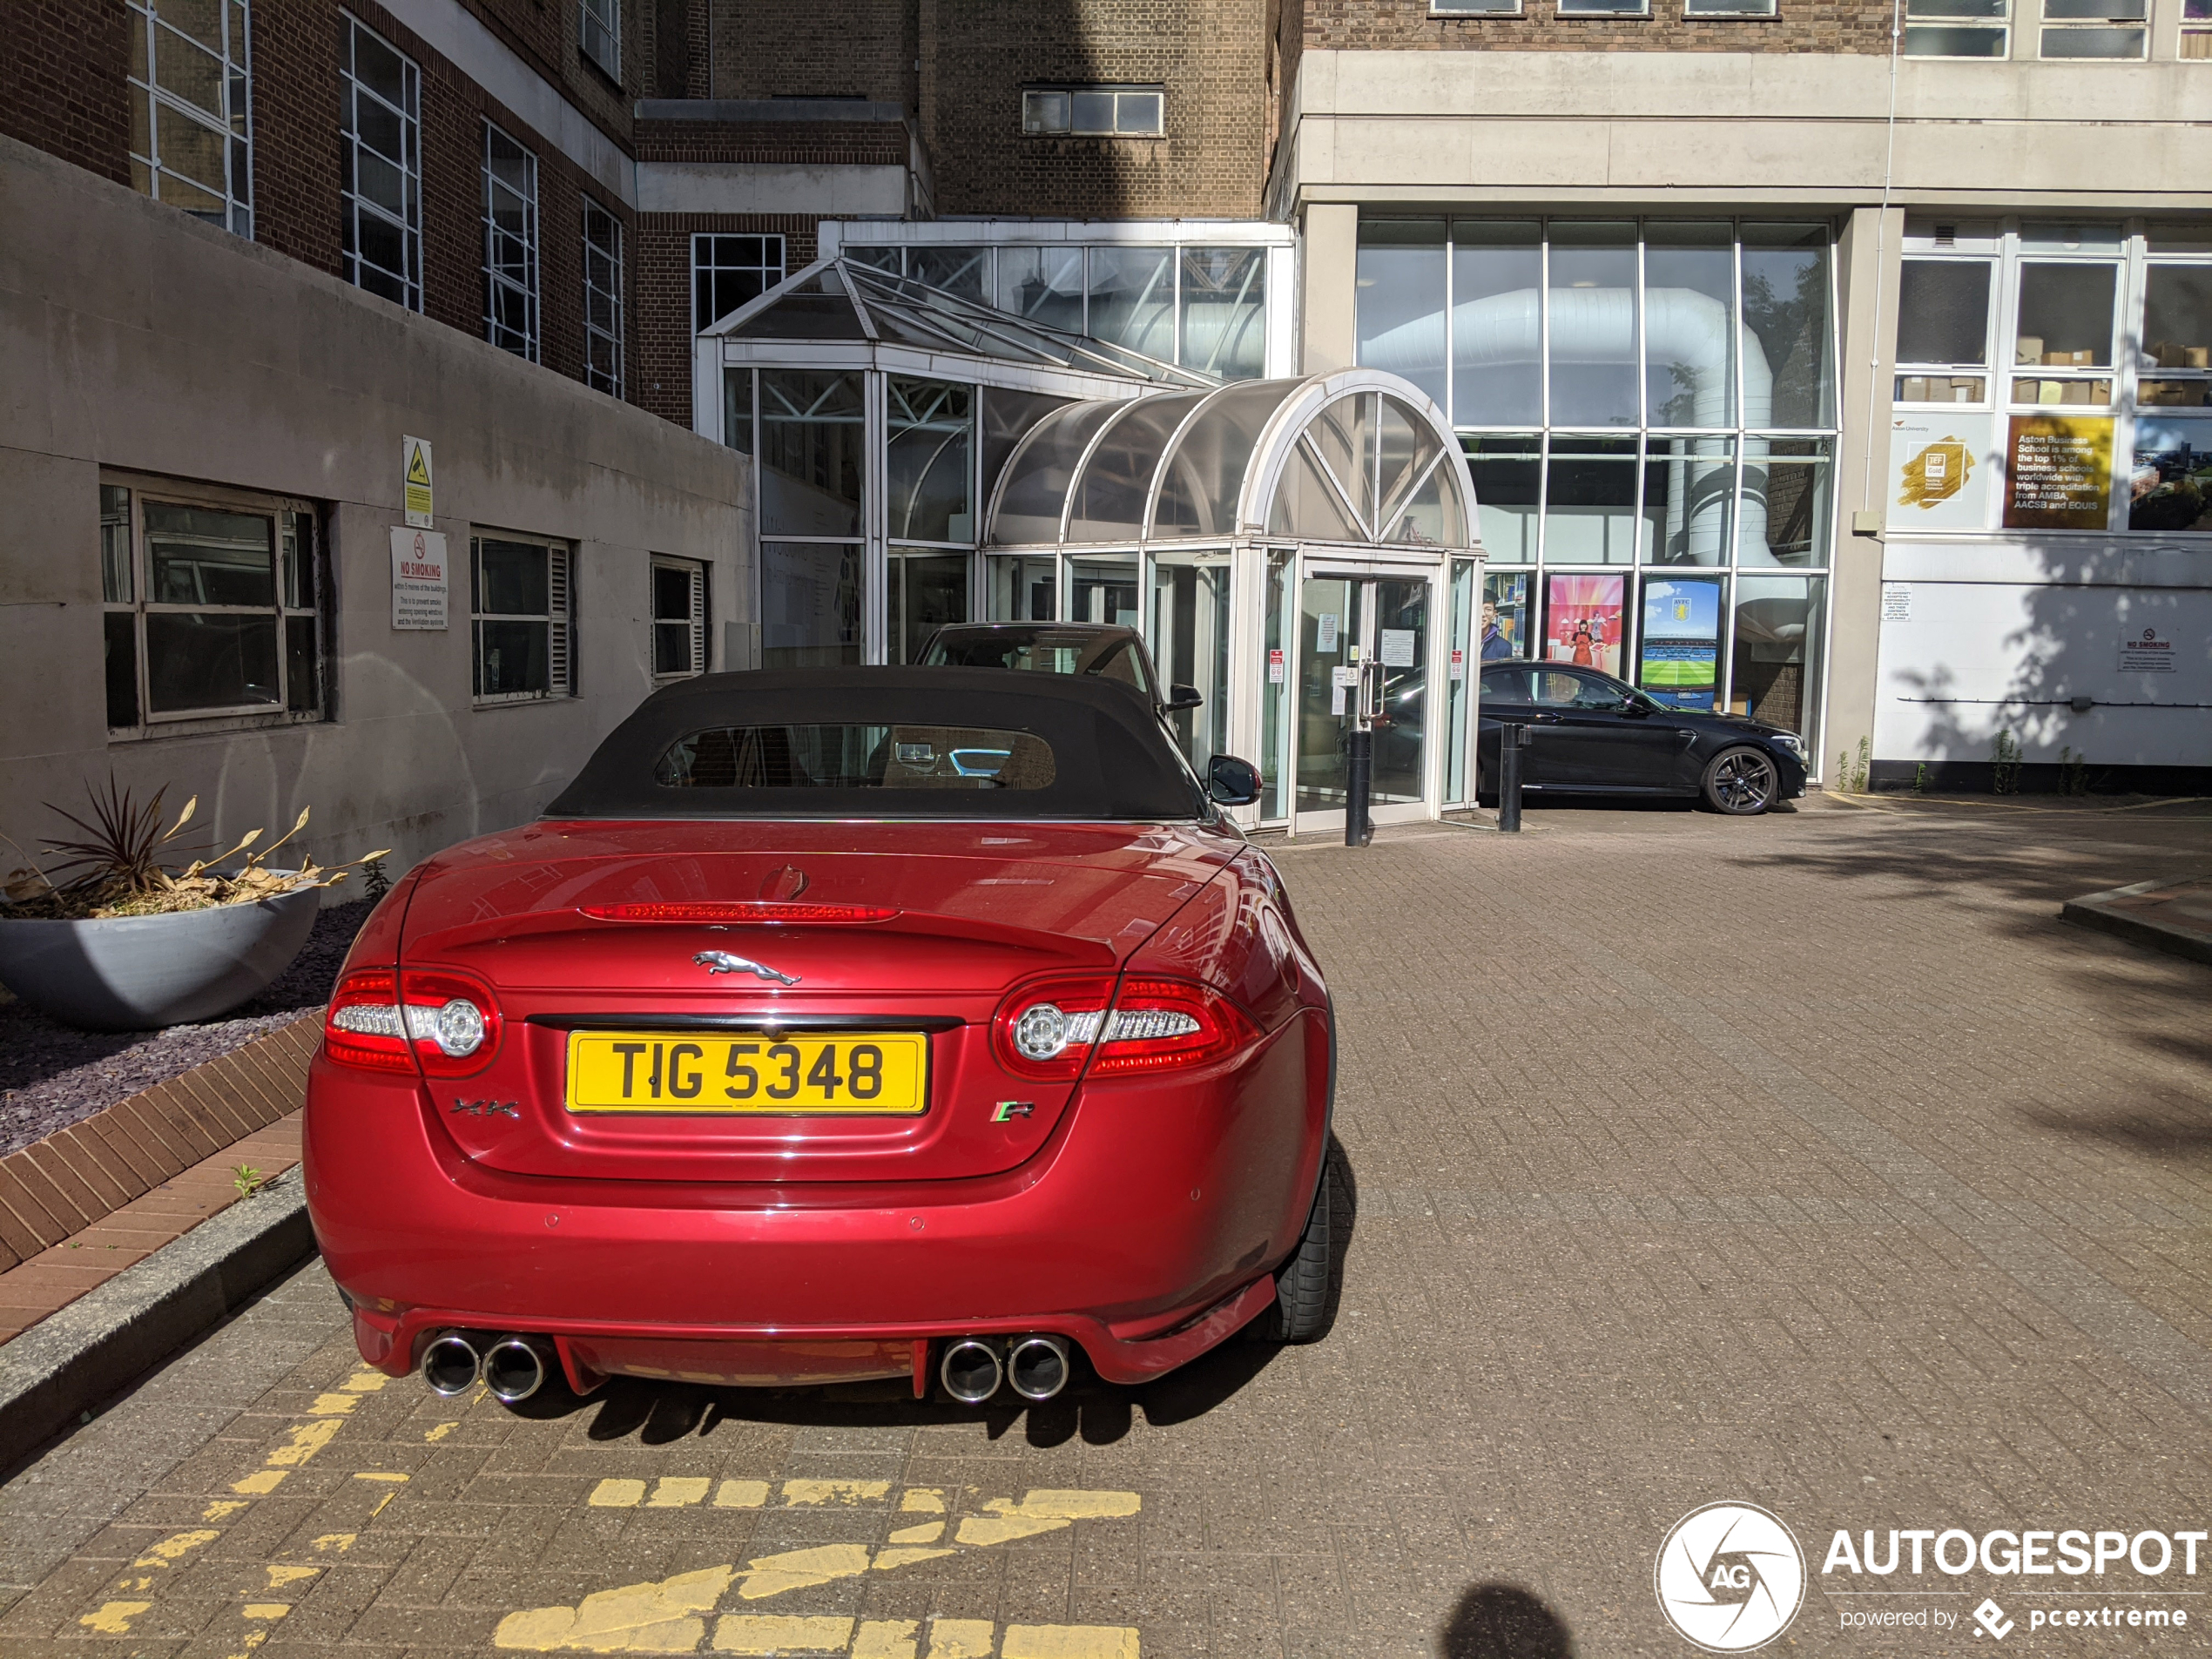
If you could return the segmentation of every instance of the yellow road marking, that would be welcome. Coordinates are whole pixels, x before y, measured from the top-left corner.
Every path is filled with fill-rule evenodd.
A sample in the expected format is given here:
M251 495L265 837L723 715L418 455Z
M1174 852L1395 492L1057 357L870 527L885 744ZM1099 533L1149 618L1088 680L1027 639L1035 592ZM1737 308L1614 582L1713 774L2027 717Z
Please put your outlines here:
M395 1493L387 1493L372 1509L368 1518L372 1521L390 1505L396 1494Z
M296 1467L306 1463L330 1442L342 1425L337 1420L326 1419L293 1426L290 1431L291 1443L271 1453L266 1461L272 1467Z
M948 1556L956 1553L951 1549L907 1547L896 1547L884 1549L878 1554L873 1563L874 1570L887 1571L922 1561Z
M247 1603L244 1608L244 1615L247 1619L271 1621L283 1619L292 1609L289 1603Z
M642 1480L608 1478L601 1480L588 1497L587 1502L590 1507L635 1507L643 1500L647 1484Z
M1139 1659L1138 1631L1122 1627L1053 1626L1008 1626L1001 1649L1001 1659Z
M239 1510L246 1508L248 1505L242 1500L216 1501L210 1503L203 1513L202 1519L207 1521L219 1521Z
M233 1484L232 1491L248 1495L262 1495L273 1492L288 1475L289 1470L266 1468Z
M788 1507L813 1506L833 1502L851 1505L880 1501L888 1494L890 1481L826 1480L793 1480L784 1482L781 1490Z
M732 1479L722 1481L714 1497L714 1506L718 1507L757 1508L765 1504L770 1485L765 1480Z
M787 1552L750 1561L739 1593L744 1599L755 1600L862 1574L869 1569L871 1556L867 1546L857 1544L839 1544Z
M852 1659L917 1659L916 1633L920 1626L916 1621L873 1621L862 1623L856 1633L851 1652Z
M658 1480L652 1494L646 1502L646 1507L658 1508L686 1507L704 1501L711 1483L707 1477L662 1477Z
M355 1372L342 1386L345 1391L355 1393L368 1393L380 1392L393 1379L380 1371L365 1368Z
M411 1476L404 1473L366 1471L354 1473L353 1479L376 1482L405 1483L410 1480Z
M888 1538L893 1544L926 1544L936 1542L944 1534L946 1524L943 1521L940 1521L892 1530Z
M547 1652L564 1650L602 1652L688 1652L695 1650L705 1632L705 1614L712 1608L736 1574L733 1567L721 1566L676 1575L664 1580L627 1586L587 1596L576 1607L547 1607L511 1614L502 1620L494 1635L494 1645L499 1649Z
M459 1426L458 1422L444 1422L426 1432L424 1438L427 1443L435 1443L442 1440Z
M900 1513L942 1514L946 1513L945 1497L942 1489L925 1488L908 1488L902 1496L900 1507Z
M313 1566L290 1566L272 1564L265 1567L269 1581L267 1588L273 1593L292 1583L313 1579L323 1571L322 1568Z
M741 1655L770 1656L799 1652L844 1652L853 1634L854 1619L837 1616L725 1615L718 1622L712 1651Z
M1030 1491L1018 1505L1008 1500L991 1500L983 1506L988 1514L963 1517L956 1534L957 1542L980 1547L1004 1543L1060 1529L1080 1519L1119 1518L1137 1513L1141 1500L1133 1493L1043 1489Z
M150 1609L152 1603L148 1602L108 1602L93 1613L80 1617L78 1623L101 1634L121 1635L129 1633L131 1620Z
M319 1394L308 1409L308 1414L314 1417L341 1416L350 1413L359 1402L360 1395L350 1393L327 1393Z
M313 1548L319 1552L334 1549L341 1553L348 1550L359 1535L354 1533L334 1533L318 1536L313 1542Z
M151 1547L146 1554L131 1563L133 1568L172 1568L186 1554L212 1541L221 1534L216 1529L200 1529L176 1534Z
M990 1659L996 1629L990 1621L939 1619L932 1620L928 1659Z

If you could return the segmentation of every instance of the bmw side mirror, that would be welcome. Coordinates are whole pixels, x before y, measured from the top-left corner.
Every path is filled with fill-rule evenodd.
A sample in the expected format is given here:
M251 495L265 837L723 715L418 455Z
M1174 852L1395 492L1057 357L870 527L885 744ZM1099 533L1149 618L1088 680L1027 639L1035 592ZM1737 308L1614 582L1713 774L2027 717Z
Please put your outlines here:
M1197 709L1204 705L1203 694L1194 687L1178 684L1170 685L1169 696L1163 708L1169 711L1175 711Z
M1223 806L1239 806L1252 804L1260 798L1261 779L1258 769L1251 763L1232 756L1217 755L1210 760L1206 774L1207 792L1211 799Z

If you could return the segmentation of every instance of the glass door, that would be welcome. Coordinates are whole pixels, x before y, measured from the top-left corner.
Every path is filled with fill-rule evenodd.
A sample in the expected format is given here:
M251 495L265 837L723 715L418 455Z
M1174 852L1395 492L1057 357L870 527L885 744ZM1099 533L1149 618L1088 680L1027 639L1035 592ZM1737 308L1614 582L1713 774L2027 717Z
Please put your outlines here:
M1299 607L1295 829L1301 833L1341 826L1348 787L1349 742L1366 677L1373 699L1372 812L1377 822L1400 821L1430 816L1431 630L1433 578L1430 575L1313 571L1301 582Z

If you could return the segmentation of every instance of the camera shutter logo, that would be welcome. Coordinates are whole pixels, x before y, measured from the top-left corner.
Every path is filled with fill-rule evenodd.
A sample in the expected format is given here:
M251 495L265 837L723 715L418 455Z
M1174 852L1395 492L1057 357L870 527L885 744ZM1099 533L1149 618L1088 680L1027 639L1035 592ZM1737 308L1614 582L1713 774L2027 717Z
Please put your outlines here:
M1662 1614L1681 1635L1707 1651L1730 1653L1757 1649L1780 1635L1795 1617L1804 1601L1806 1571L1804 1554L1788 1527L1774 1514L1755 1505L1722 1501L1692 1511L1674 1524L1660 1548L1654 1576Z

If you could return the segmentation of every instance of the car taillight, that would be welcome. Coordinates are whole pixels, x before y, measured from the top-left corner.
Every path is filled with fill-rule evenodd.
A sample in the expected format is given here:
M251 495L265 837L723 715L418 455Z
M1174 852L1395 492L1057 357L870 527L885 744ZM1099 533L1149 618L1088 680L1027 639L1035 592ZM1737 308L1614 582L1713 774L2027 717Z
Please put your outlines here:
M1258 1038L1259 1031L1235 1004L1209 988L1180 980L1150 978L1127 980L1108 1006L1112 982L1102 977L1043 981L1022 988L1003 1003L994 1022L994 1041L1001 1062L1015 1074L1049 1081L1073 1079L1089 1064L1092 1075L1126 1075L1204 1065L1218 1061Z
M418 1066L432 1076L465 1076L488 1066L497 1049L502 1018L489 988L472 978L450 973L370 968L348 974L333 995L326 1015L326 1051L334 1062L372 1071L411 1072Z

